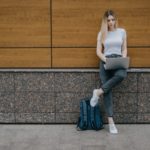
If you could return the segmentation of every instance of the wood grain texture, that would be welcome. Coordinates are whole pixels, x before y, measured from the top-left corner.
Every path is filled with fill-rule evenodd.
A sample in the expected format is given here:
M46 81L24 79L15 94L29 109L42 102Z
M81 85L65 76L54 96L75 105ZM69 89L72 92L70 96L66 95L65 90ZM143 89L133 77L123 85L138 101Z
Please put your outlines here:
M53 28L52 33L53 38L52 40L53 46L60 47L76 47L74 46L83 47L92 47L96 45L97 34L100 28L101 22L101 18L105 10L110 8L117 12L119 20L119 27L122 27L126 29L128 37L128 46L150 46L150 9L150 0L121 0L117 1L103 0L76 0L52 0L52 24Z
M77 68L88 67L97 67L98 58L95 53L96 52L94 48L53 48L52 51L52 65L53 63L52 67L59 67L57 68L62 67L66 68L69 67Z
M146 67L150 68L150 48L129 48L128 53L128 54L131 58L131 61L130 66L133 67Z
M45 67L51 67L51 58L50 49L48 48L0 48L0 68L11 68L9 67L16 68L24 68Z
M96 56L96 52L95 48L53 48L52 59L52 67L57 68L78 68L84 68L88 67L89 68L93 67L95 68L99 67L99 63L100 59ZM130 67L150 67L150 61L149 56L150 48L128 48L128 55L130 58Z
M46 47L51 46L51 42L50 25L51 25L50 20L50 0L1 0L0 3L0 47Z
M120 0L116 1L104 0L42 0L1 0L0 9L0 67L24 67L28 68L33 67L42 68L46 67L61 68L93 68L99 66L99 60L95 53L96 49L97 35L99 31L101 23L101 18L105 10L110 8L117 12L119 19L119 27L125 28L127 32L127 41L128 47L133 47L128 49L128 53L132 59L131 60L131 67L150 67L150 63L149 59L150 53L150 0ZM52 57L51 54L51 47L52 49Z

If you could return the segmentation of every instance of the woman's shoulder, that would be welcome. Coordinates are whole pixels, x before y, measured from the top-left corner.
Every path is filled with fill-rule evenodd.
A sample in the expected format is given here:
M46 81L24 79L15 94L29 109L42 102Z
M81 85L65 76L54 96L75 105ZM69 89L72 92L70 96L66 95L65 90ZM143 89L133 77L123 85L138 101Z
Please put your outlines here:
M117 28L118 31L122 32L126 32L127 31L123 28Z
M121 37L125 37L126 35L126 30L123 28L118 28L119 33L123 36Z
M98 35L101 35L101 31L100 32L99 30Z

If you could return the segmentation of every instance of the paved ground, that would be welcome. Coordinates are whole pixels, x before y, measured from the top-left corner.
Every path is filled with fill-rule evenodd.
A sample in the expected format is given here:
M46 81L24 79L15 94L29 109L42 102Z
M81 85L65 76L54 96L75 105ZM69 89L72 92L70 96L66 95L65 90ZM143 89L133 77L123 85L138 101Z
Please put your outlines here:
M117 125L119 132L119 134L115 135L111 135L108 131L108 127L109 126L105 125L105 129L98 131L99 132L93 131L76 131L75 126L76 125L0 125L0 150L150 150L150 125L146 124L141 124L137 125Z

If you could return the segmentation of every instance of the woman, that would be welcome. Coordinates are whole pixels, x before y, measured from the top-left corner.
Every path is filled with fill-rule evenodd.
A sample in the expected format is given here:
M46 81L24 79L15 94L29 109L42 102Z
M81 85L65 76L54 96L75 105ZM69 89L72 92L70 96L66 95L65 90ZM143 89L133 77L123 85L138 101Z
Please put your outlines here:
M112 88L120 83L127 75L127 71L124 69L106 70L104 69L104 65L107 61L107 57L127 57L127 50L126 33L125 29L117 27L117 18L115 13L111 10L107 10L104 14L103 18L102 19L102 23L100 32L98 33L97 44L97 50L96 52L101 61L100 64L100 78L102 82L102 85L100 89L96 89L93 91L93 95L90 101L91 106L95 106L98 102L99 96L103 94L104 100L104 104L107 116L108 116L108 120L109 128L110 133L117 134L118 132L113 119L113 111L112 92Z

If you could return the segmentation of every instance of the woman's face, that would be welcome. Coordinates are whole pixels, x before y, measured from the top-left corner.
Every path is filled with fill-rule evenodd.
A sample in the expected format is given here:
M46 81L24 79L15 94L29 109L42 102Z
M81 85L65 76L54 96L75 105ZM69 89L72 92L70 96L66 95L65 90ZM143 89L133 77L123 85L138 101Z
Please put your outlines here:
M111 15L109 15L107 19L108 27L109 30L113 30L115 26L115 22L116 24L115 18Z

